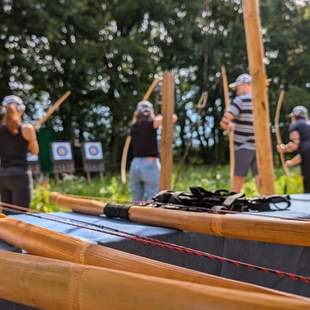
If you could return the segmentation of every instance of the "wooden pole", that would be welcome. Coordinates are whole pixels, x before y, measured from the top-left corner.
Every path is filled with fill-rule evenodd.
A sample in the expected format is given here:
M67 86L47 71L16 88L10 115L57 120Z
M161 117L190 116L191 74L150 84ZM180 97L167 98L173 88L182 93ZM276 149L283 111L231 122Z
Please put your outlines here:
M152 225L177 229L183 231L198 233L202 233L210 235L247 240L253 240L274 243L303 246L310 246L310 222L306 221L290 220L264 217L252 215L234 214L217 214L170 210L170 209L135 206L131 206L128 212L128 218L132 221ZM104 209L107 204L102 202L84 199L80 199L56 193L51 193L50 197L51 201L61 206L69 208L74 211L81 213L97 215L106 214Z
M162 134L160 151L161 159L160 190L170 190L171 188L173 161L173 150L172 146L173 142L173 127L174 129L173 119L175 100L174 77L172 73L165 71L163 80L162 101L162 114L163 118L162 127Z
M261 27L259 11L259 5L258 0L243 0L243 8L244 22L246 34L247 49L250 73L252 77L253 108L254 124L255 138L258 170L260 178L259 192L262 194L270 195L275 193L274 184L274 172L273 165L272 148L270 130L269 108L267 90L267 81L264 63L264 50L262 40Z
M249 292L259 292L267 294L276 295L287 296L288 294L265 288L255 285L227 279L193 270L161 262L121 251L100 245L93 244L74 237L52 231L48 229L29 224L13 218L6 217L0 220L0 239L20 249L24 249L30 254L88 265L138 273L150 276L162 277L163 278L183 281L226 288L231 288Z
M229 145L230 165L230 170L231 186L233 183L234 172L235 162L234 143L234 141L233 132L231 131L229 132L228 133ZM223 80L224 98L226 111L228 111L228 110L230 106L229 89L228 85L228 81L225 65L221 66L222 80Z
M294 310L309 309L309 299L279 296L271 296L266 294L247 292L231 289L227 289L172 280L103 268L93 267L52 259L29 255L0 251L0 271L1 275L0 288L0 298L41 309L52 310L90 310L109 309L113 310L138 309L162 310L175 309L183 310L192 309L219 310L228 309L233 310L248 309L265 310L269 309Z

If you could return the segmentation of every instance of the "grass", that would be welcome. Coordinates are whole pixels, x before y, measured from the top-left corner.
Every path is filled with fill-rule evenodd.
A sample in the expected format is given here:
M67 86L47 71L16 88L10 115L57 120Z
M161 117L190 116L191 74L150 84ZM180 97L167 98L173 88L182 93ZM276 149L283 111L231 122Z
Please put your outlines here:
M122 202L129 202L131 199L128 184L124 187L121 184L119 175L107 175L101 180L95 177L90 184L84 177L67 177L58 184L52 178L49 183L37 184L34 191L32 204L32 208L42 211L47 212L55 211L59 210L56 206L50 203L49 198L49 192L54 191L70 194L86 196L101 197L108 200ZM201 186L212 191L219 189L230 189L229 166L187 166L182 171L178 181L174 189L178 191L188 191L189 186ZM282 174L282 170L278 169L275 170L276 180L276 194L282 194L303 193L302 180L298 168L291 171L290 177L287 177ZM248 197L258 195L255 184L255 179L248 175L245 182L244 191Z

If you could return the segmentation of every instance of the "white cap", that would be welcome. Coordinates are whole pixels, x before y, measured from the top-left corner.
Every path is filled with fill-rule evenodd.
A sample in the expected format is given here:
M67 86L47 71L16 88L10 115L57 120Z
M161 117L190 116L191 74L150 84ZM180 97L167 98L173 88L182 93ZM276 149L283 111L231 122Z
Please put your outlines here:
M22 99L19 97L14 95L10 95L3 98L2 105L5 107L11 104L15 104L17 108L18 111L22 113L23 112L25 111L25 106Z
M239 75L235 81L235 82L230 84L229 87L234 89L235 88L240 85L245 84L251 84L252 80L251 76L249 74L245 73L240 75Z
M137 111L143 113L143 114L146 113L150 113L154 112L154 109L152 103L146 100L142 100L144 101L140 101L137 106Z
M302 106L295 106L292 111L289 115L290 117L293 116L302 117L300 118L308 119L308 111L306 107Z

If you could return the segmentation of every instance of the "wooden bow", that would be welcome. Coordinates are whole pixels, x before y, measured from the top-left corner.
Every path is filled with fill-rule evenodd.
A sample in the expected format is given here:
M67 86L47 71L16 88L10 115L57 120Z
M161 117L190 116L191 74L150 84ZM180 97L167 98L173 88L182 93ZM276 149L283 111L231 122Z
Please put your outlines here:
M67 91L64 95L59 98L48 110L46 114L39 120L35 123L34 127L37 128L43 125L52 115L62 104L71 94L71 91Z
M127 177L126 176L126 170L128 153L131 142L131 136L129 135L127 135L122 153L121 164L121 181L123 185L125 185ZM143 98L143 100L148 100L150 96L155 88L159 81L159 80L157 77L152 83L146 93Z
M300 221L288 219L270 218L259 216L245 216L241 214L216 214L201 212L170 210L172 209L146 207L144 206L130 206L130 210L123 216L133 222L175 229L182 231L246 240L251 240L274 243L302 246L310 247L310 226L308 221ZM52 202L62 207L69 208L76 212L94 215L98 215L106 214L105 207L109 206L110 210L112 204L85 199L74 198L64 194L55 193L51 193L50 198ZM121 207L118 204L116 208ZM120 216L118 212L116 216ZM125 208L129 207L126 204Z
M230 165L230 174L231 182L233 182L234 170L235 162L234 145L233 136L233 132L231 131L229 132L228 133L229 145ZM228 81L226 71L226 69L224 65L221 66L221 71L223 83L224 94L224 98L226 111L229 109L230 105L229 90L228 85Z
M206 108L208 100L208 92L206 91L204 92L203 92L197 104L196 105L198 111L200 114L201 110L202 110Z
M281 90L277 104L274 122L277 145L281 145L282 144L282 140L280 130L279 122L280 118L280 114L283 103L284 102L285 92L284 90ZM284 153L280 152L279 154L281 162L282 168L286 176L288 176L288 169L285 164L285 157Z

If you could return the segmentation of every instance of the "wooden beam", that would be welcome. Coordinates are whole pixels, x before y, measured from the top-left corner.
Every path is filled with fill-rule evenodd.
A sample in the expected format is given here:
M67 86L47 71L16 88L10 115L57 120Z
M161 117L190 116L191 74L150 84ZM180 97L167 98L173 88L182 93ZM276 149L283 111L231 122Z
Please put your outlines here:
M162 134L160 150L161 160L160 190L170 190L171 188L173 161L173 151L172 147L173 141L173 130L174 126L173 123L173 119L175 100L175 96L174 94L175 90L174 81L174 77L171 72L165 71L163 80L162 99L162 114L163 118L162 127Z
M99 245L93 244L61 233L55 232L45 228L39 227L10 217L6 217L0 220L0 240L4 241L19 248L24 250L29 254L68 261L81 264L137 273L169 279L196 283L226 288L238 289L247 292L259 292L273 295L284 296L288 294L257 286L223 278L161 262Z
M309 309L309 299L290 296L275 296L263 293L247 292L237 290L166 279L134 273L105 268L100 268L31 255L24 255L0 250L0 271L1 275L0 290L0 298L25 305L46 310L62 309L71 310L77 309L84 310L92 310L107 309L116 310L134 309L139 310L146 309L155 310L159 309L163 310L174 309L182 310L193 309L219 310L226 309L234 310L247 309L265 310L269 309L300 310Z
M243 0L243 11L247 45L247 49L249 65L249 70L252 77L253 110L255 138L258 169L260 180L259 190L261 194L274 194L274 175L273 164L272 147L270 131L269 107L267 89L267 81L264 63L264 50L262 40L261 27L259 11L259 0Z
M233 238L245 240L253 240L272 243L276 243L310 247L310 222L298 220L273 218L252 215L246 216L243 214L216 214L200 212L181 211L158 208L135 206L131 206L128 212L128 218L134 222L157 226L166 227L188 232L220 236L221 237ZM96 215L105 214L105 206L110 204L92 200L75 198L57 193L50 193L51 202L63 207L69 208L74 211L80 213Z
M231 186L233 183L234 172L235 162L234 143L234 141L233 132L231 131L232 132L228 132L229 146L230 166L230 170ZM224 96L225 106L227 112L230 106L230 100L229 93L228 80L225 66L223 64L221 67L221 71L223 83Z

